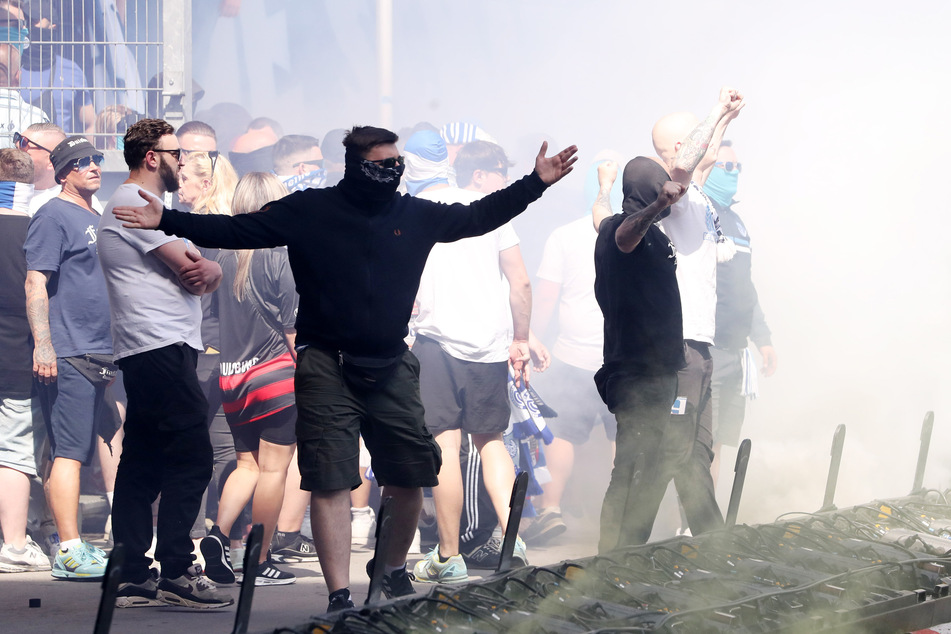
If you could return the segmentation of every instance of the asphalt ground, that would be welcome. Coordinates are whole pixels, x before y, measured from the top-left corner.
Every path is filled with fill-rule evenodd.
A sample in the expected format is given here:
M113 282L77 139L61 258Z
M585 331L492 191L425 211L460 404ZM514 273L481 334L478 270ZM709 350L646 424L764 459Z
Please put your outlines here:
M57 581L46 572L0 574L0 633L93 632L101 593L101 582ZM280 565L297 576L296 584L284 586L256 587L254 595L248 632L270 632L283 626L297 626L307 622L308 618L325 612L327 605L327 591L318 563L293 563ZM115 609L111 631L117 634L140 632L200 632L204 634L232 632L237 605L215 610L197 610L173 607ZM596 524L589 519L565 515L568 531L551 544L528 548L529 563L533 565L549 564L593 555L596 551ZM361 605L365 601L368 585L365 567L372 554L370 549L354 548L351 560L351 591L356 604ZM237 600L239 586L219 586ZM476 580L493 571L470 570L470 579ZM87 535L89 541L104 548L104 543ZM39 607L29 607L32 599L39 599ZM410 555L410 563L420 559L422 555ZM416 584L425 589L425 584Z

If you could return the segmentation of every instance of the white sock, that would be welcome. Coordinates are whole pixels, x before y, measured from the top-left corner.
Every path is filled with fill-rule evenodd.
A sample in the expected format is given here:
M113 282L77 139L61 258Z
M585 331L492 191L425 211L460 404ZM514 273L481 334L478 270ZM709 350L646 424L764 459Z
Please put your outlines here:
M63 551L68 551L71 547L80 545L82 542L81 538L73 538L75 539L65 540L60 543L60 549Z

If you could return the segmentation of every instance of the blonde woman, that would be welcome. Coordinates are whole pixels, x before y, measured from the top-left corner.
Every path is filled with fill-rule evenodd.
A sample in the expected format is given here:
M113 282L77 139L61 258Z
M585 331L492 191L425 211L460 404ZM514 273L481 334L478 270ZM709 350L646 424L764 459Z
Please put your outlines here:
M238 465L224 485L219 503L217 523L200 545L206 561L206 574L217 583L235 582L234 572L230 562L227 536L243 508L252 497L252 521L264 525L264 544L270 544L283 501L287 471L296 447L294 389L295 352L294 343L298 298L285 247L248 251L220 251L217 259L223 272L218 298L220 341L220 380L225 414L234 439ZM232 207L234 215L253 212L289 193L274 174L251 172L240 179L235 192ZM295 582L295 576L275 567L269 551L262 551L255 585L284 585Z
M228 159L215 152L201 152L195 151L188 154L179 173L179 201L194 212L203 213L231 215L231 206L238 180L238 176Z

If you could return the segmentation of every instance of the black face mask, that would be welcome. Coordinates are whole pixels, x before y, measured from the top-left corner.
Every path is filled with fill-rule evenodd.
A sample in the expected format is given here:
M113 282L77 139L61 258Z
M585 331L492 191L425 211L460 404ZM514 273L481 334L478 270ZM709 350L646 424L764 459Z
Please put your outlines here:
M344 177L339 186L343 188L347 194L359 204L379 205L390 201L396 193L405 167L400 163L393 167L385 167L359 157L353 157L348 154L345 161L345 168Z

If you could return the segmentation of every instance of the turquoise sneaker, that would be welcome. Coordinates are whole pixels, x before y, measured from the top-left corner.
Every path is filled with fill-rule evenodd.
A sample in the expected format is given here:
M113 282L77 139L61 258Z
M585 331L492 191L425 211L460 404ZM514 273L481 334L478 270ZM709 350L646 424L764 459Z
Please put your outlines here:
M58 550L54 558L51 573L54 578L70 580L98 580L104 576L107 560L102 550L90 545L83 541L79 545L69 549L68 551Z
M444 561L439 561L438 544L433 550L426 554L424 558L416 563L413 569L413 575L417 581L428 583L463 583L469 579L466 565L461 555L457 554L448 558Z
M513 557L514 563L516 563L523 567L528 565L526 546L521 537L517 537L513 552Z

